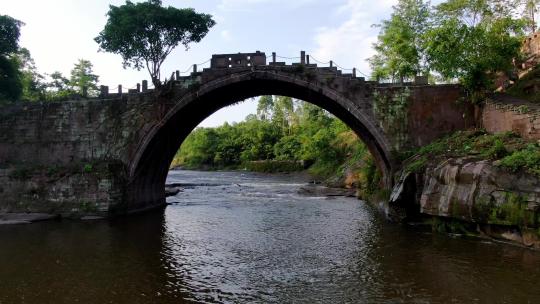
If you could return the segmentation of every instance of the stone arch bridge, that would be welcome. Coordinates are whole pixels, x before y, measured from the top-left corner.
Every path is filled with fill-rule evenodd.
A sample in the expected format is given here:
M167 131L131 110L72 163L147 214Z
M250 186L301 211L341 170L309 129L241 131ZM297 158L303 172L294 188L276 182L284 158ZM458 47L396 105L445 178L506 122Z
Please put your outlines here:
M289 65L277 61L274 53L269 63L264 52L212 55L210 67L198 72L196 65L191 75L184 77L174 74L159 93L148 89L146 83L126 94L118 93L110 94L107 87L103 87L99 98L50 103L21 103L0 107L0 212L42 212L74 216L90 214L107 215L128 213L161 206L165 203L164 185L170 163L184 138L204 119L219 109L245 99L262 95L283 95L313 103L327 110L350 126L369 148L384 176L387 186L391 186L394 171L400 167L398 156L400 152L422 145L443 134L474 125L474 109L467 103L459 102L462 96L461 88L453 85L429 85L420 78L414 83L395 85L368 81L354 74L345 74L330 63L330 67L319 67L309 62L309 57L302 52L300 62Z

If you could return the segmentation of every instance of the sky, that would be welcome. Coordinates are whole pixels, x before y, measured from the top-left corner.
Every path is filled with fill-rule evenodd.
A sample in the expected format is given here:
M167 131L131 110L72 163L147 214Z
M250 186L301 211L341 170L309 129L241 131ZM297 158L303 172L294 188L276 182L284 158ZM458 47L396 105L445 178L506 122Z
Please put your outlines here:
M376 40L378 29L372 26L390 17L391 8L398 0L185 0L164 0L162 5L180 8L191 7L197 11L212 14L216 24L200 43L191 45L187 52L181 44L170 55L162 67L162 77L170 75L175 70L186 71L192 64L205 62L214 54L262 51L268 54L275 51L279 57L298 57L303 50L317 60L325 62L332 60L341 67L348 68L356 67L360 72L369 75L370 69L366 59L374 54L372 45ZM0 4L0 14L6 14L26 23L21 29L20 46L28 48L35 61L39 72L50 74L57 70L68 76L74 64L80 58L90 60L93 64L95 74L100 75L99 84L114 87L120 84L129 89L149 77L146 70L123 69L121 56L98 51L98 46L94 39L103 28L107 20L106 15L110 5L123 5L125 0L21 0L13 1L3 0ZM255 112L256 102L252 100L238 105L222 109L204 121L201 126L216 126L226 122L242 121L248 114Z

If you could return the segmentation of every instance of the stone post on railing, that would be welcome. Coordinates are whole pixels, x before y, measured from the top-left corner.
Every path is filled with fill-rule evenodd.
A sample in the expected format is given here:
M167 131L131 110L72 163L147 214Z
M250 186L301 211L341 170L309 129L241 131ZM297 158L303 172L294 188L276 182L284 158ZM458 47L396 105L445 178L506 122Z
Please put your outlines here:
M141 88L140 83L137 83L136 87L136 91L138 92L142 91L140 90Z
M120 83L118 86L118 94L121 95L122 93L122 86Z
M194 64L193 67L193 73L197 73L197 64Z
M310 62L310 56L308 55L306 55L306 62L309 66Z
M180 73L177 69L175 72L176 76L176 79L177 81L180 80Z
M276 53L274 52L272 52L272 62L275 63L276 63Z
M301 64L305 64L306 62L306 56L305 51L301 51L300 62Z
M353 76L351 77L356 78L356 68L353 68L352 74Z
M101 85L100 88L100 97L102 98L106 98L108 95L109 90L108 86ZM84 95L84 92L83 93Z
M148 82L147 80L143 80L142 83L142 92L147 92L148 88Z
M329 66L332 67L333 67L333 62L331 59L329 62Z

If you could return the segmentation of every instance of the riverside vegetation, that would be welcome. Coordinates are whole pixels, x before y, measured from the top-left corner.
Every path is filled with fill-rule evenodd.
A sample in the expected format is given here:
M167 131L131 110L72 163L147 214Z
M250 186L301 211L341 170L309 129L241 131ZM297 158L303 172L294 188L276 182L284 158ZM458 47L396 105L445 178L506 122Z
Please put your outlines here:
M243 169L262 172L288 172L306 169L315 178L333 186L356 187L365 195L371 195L379 189L380 175L368 150L352 130L341 121L326 111L309 103L282 96L262 96L258 101L257 114L248 115L243 122L223 125L215 128L197 128L186 138L170 166L191 169Z

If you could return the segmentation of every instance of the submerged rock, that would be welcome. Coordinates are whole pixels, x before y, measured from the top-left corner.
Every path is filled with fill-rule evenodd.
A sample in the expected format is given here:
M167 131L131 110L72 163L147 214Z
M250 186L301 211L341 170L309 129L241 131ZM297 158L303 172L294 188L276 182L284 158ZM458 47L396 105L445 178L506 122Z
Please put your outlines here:
M184 190L183 188L176 186L171 186L167 185L166 187L165 185L165 193L166 197L173 196Z
M353 197L357 194L355 189L339 188L335 188L316 185L311 184L304 186L300 187L297 193L301 195L310 196L340 196Z
M45 213L0 213L0 225L23 224L28 224L34 222L48 220L53 219L58 217L57 215Z

